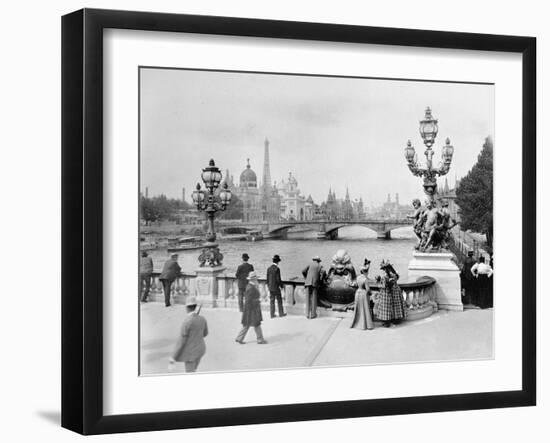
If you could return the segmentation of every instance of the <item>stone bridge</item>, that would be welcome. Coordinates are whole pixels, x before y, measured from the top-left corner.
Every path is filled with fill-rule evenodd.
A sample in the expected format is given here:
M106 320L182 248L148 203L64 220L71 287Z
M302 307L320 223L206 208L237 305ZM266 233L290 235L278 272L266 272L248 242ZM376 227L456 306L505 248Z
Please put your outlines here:
M264 237L271 238L286 238L289 230L298 227L302 230L317 231L317 239L328 239L333 240L338 238L338 230L343 227L348 226L364 226L376 232L378 238L385 239L390 239L392 230L412 225L411 220L405 219L364 219L362 220L320 220L298 221L287 221L251 223L242 223L231 226L230 229L241 229L245 231L255 230L263 232ZM222 232L227 228L222 228Z

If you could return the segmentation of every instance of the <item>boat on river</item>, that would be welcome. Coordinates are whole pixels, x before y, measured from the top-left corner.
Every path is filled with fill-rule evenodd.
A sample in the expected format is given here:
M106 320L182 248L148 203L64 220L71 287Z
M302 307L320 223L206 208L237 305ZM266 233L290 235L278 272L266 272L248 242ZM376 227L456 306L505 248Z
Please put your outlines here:
M176 240L175 244L172 244L167 247L167 252L177 252L189 250L194 250L203 248L203 244L202 240L198 237L181 237Z
M264 239L262 232L258 231L251 231L247 234L246 239L248 241L259 241Z

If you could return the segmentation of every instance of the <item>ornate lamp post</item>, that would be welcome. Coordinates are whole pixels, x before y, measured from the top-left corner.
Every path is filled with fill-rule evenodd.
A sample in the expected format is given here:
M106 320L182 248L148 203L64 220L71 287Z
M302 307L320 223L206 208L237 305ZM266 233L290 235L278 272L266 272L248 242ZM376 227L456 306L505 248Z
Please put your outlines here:
M202 191L200 183L197 183L196 190L193 191L192 196L193 201L199 211L205 211L208 224L205 247L199 257L200 266L220 266L224 256L219 252L218 246L215 242L216 236L214 225L214 221L216 212L225 210L230 203L232 195L225 182L216 199L216 192L222 179L222 175L220 169L216 167L213 159L211 159L208 166L202 170L201 177L206 189Z
M426 166L421 168L417 162L417 156L410 140L408 140L405 150L405 155L410 171L416 176L423 177L423 183L424 191L430 201L433 201L437 188L437 177L442 176L448 173L452 160L454 149L448 137L442 151L442 162L434 169L432 159L435 151L431 150L438 132L438 120L433 118L431 108L427 107L425 113L424 119L420 121L420 126L419 130L426 148L424 154L426 157Z

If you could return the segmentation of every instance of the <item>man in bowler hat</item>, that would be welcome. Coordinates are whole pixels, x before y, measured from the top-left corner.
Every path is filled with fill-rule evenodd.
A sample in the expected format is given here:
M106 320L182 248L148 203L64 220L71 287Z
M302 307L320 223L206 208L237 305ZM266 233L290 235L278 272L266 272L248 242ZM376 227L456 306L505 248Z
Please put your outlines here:
M317 317L317 309L318 291L322 281L322 273L321 258L317 255L312 258L313 263L306 267L302 272L305 279L304 285L307 293L306 302L306 316L309 320Z
M206 347L204 337L208 336L208 328L206 319L197 313L197 299L193 296L189 296L186 301L186 316L182 324L179 338L174 351L169 361L169 370L171 371L175 362L184 362L185 366L185 372L196 372L201 359L204 355L206 351Z
M267 270L267 285L269 290L270 296L270 314L271 318L275 318L275 300L278 306L278 313L280 318L286 316L283 309L281 290L284 288L281 277L280 269L278 264L282 259L276 254L272 258L273 263Z
M254 271L254 267L248 263L249 257L248 253L242 253L242 264L239 265L237 269L236 274L238 289L238 301L239 311L243 313L244 300L244 296L245 292L248 282L247 278L250 273Z
M171 292L171 288L172 284L179 275L181 271L181 268L177 262L178 254L172 254L169 260L165 262L162 272L159 278L163 285L165 300L165 306L167 307L171 306L170 299Z
M258 278L254 271L249 274L247 279L249 283L248 284L245 291L245 297L244 308L241 321L243 327L237 336L235 341L240 344L245 344L244 340L249 329L252 326L255 330L258 344L265 344L268 342L264 339L261 325L262 319L261 305Z

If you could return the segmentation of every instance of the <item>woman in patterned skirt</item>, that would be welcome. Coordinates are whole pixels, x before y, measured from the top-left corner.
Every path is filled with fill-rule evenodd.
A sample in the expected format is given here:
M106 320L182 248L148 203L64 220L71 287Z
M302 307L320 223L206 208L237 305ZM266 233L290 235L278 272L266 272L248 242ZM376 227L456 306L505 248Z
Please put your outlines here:
M405 318L405 306L401 290L397 283L399 276L389 261L383 260L379 268L385 273L379 279L381 286L378 302L376 306L375 314L378 319L382 321L385 327L389 327L391 323L398 324Z

